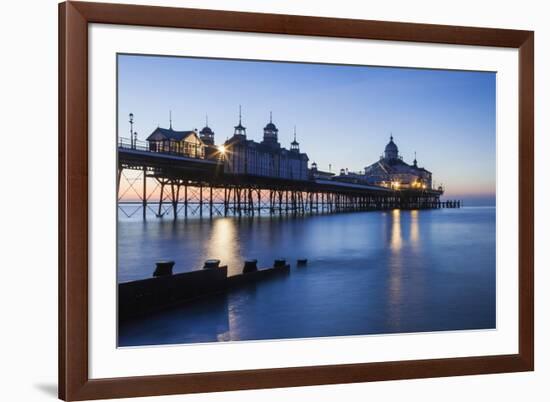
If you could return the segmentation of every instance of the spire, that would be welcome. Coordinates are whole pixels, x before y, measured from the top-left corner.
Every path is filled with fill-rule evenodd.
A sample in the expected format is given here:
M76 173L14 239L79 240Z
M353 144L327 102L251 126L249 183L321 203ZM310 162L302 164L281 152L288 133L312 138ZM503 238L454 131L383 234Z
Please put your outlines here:
M414 153L414 159L413 163L414 167L417 167L417 164L416 151Z
M235 130L234 135L237 135L246 136L246 129L242 124L242 109L240 104L239 106L239 123L236 127L235 125Z
M391 132L390 135L390 141L393 141L393 136Z
M206 118L205 121L206 125L204 126L208 127L208 114L206 114Z
M170 131L171 129L172 131L172 113L170 109L169 114Z
M299 152L299 144L296 139L296 126L294 126L294 139L292 143L291 144L291 151L295 151Z
M270 111L270 123L272 123L272 111Z

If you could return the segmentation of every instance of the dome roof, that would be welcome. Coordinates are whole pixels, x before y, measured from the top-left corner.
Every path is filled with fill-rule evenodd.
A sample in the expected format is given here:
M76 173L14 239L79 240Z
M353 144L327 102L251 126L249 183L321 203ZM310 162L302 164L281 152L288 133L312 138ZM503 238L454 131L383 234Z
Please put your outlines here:
M278 131L277 127L271 122L269 122L264 128L264 130L269 131Z
M398 160L399 158L399 154L397 145L393 142L393 136L390 136L390 140L388 144L386 145L384 154L384 158L389 161Z
M393 136L390 137L390 142L386 145L385 150L385 152L398 152L398 148L396 144L393 141Z
M211 128L207 126L205 126L199 133L204 135L207 134L213 134L213 132Z
M270 120L268 124L264 127L264 131L269 131L278 132L278 130L274 123L273 125L272 118L272 112L270 112Z

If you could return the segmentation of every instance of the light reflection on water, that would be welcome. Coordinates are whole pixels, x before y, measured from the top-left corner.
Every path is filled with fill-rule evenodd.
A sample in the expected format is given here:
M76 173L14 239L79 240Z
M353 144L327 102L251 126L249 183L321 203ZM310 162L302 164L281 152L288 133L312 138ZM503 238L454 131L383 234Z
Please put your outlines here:
M371 212L288 218L230 218L177 220L119 221L119 264L118 277L120 282L150 277L156 260L170 258L176 261L175 272L199 269L207 258L217 258L228 265L230 274L240 273L245 258L257 258L261 267L269 266L275 258L283 257L293 263L291 274L214 297L209 298L124 324L120 328L119 345L135 345L263 339L488 328L495 327L495 208L465 208L444 210ZM308 267L296 268L293 264L297 258L309 258Z
M391 252L389 260L389 270L390 280L388 292L389 302L388 300L389 310L389 318L395 325L399 325L400 321L400 310L399 308L401 301L402 271L402 257L401 250L403 243L401 228L401 211L397 209L392 211L391 239L390 246ZM413 226L413 222L418 222L411 219L411 229Z

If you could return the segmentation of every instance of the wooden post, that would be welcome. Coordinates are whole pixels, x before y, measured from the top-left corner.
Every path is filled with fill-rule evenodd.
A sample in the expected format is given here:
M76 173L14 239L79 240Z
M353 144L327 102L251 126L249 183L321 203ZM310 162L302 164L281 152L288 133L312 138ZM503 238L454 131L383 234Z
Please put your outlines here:
M201 218L203 215L203 189L202 182L199 186L199 214Z
M209 203L210 213L209 215L211 219L213 215L213 189L211 184L210 186L210 198Z
M315 193L316 201L316 213L320 212L319 211L319 193L317 192Z
M117 201L119 200L120 188L120 184L122 171L123 169L119 167L117 173L117 182L116 186L117 196Z
M171 186L171 196L172 200L173 216L174 219L177 219L177 209L178 201L176 197L176 194L174 186L174 180L171 180L170 184Z
M228 191L226 186L224 189L224 216L227 216L228 204Z
M161 217L161 210L163 201L164 193L164 182L161 182L161 189L160 193L158 210L157 217Z
M257 191L258 207L258 216L261 216L261 189L258 189Z
M254 215L253 198L252 193L252 189L249 187L247 191L248 199L247 206L248 204L248 213L252 215L252 216Z
M186 183L184 186L184 199L185 197L184 204L185 211L184 214L186 218L188 215L188 187Z
M146 183L147 179L146 172L146 168L144 165L143 170L143 184L142 188L143 190L142 203L142 207L143 211L142 212L142 216L144 220L146 219L147 201L147 196Z
M236 215L237 213L237 187L234 187L233 190L233 214Z
M288 214L289 208L288 201L289 203L288 196L288 191L289 190L285 191L285 209L287 214Z
M241 216L242 212L242 204L241 189L240 187L236 189L237 193L237 203L238 215Z

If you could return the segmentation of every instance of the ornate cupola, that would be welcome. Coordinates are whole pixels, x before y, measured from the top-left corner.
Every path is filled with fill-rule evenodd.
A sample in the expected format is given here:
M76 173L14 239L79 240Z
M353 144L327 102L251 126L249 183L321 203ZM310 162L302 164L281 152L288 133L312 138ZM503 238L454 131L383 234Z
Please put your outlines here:
M299 144L296 139L296 126L294 126L294 138L292 142L291 143L290 149L291 151L299 153L300 152L299 148Z
M418 167L416 156L416 150L414 154L415 156L413 163L413 165L415 168L419 168Z
M200 139L207 145L214 145L214 133L212 129L208 126L208 115L206 115L206 124L204 128L199 132L200 136Z
M398 159L399 157L398 149L397 145L393 142L393 137L391 134L390 138L390 142L386 145L384 154L384 158L388 160Z
M234 135L237 136L241 136L245 138L246 138L246 126L245 128L242 124L242 122L241 105L239 105L239 123L238 125L233 128L235 128Z
M264 127L264 133L263 142L267 144L274 144L272 145L278 144L278 131L279 131L275 125L272 121L272 112L270 112L270 120L268 124Z

